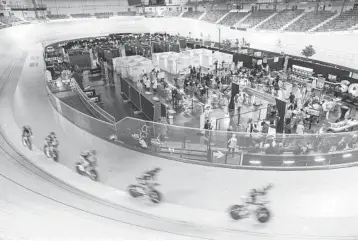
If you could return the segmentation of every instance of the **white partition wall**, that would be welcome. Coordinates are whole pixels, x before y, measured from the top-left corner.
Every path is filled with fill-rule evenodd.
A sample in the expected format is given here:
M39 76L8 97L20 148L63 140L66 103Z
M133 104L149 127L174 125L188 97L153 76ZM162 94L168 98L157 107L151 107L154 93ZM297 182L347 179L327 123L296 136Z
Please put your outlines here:
M114 69L115 69L117 73L121 73L122 77L126 78L129 77L136 81L145 73L149 73L154 67L152 60L146 58L141 56L128 56L124 57L120 57L116 58L113 59Z
M194 67L203 66L210 68L213 64L216 59L221 63L223 60L226 63L231 64L233 60L233 56L231 54L227 54L218 52L214 52L210 50L206 49L195 49L191 50L187 50L180 53L170 52L158 53L153 55L152 60L152 64L160 68L161 69L173 74L177 74L190 66L196 66Z
M205 66L211 66L213 63L213 57L212 55L204 54L202 56L202 65Z

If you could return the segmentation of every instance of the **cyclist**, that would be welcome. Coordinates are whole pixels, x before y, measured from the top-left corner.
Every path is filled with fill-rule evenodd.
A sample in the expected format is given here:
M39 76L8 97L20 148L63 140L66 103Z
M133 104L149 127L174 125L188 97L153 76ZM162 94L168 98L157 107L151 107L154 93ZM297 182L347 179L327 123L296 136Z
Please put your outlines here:
M80 157L81 157L84 170L86 171L91 167L95 167L97 164L96 151L94 150L87 150L82 152L81 151Z
M251 202L252 204L256 204L257 198L257 196L266 196L268 190L272 188L273 185L271 184L267 184L269 185L265 185L263 188L259 189L252 189L250 192Z

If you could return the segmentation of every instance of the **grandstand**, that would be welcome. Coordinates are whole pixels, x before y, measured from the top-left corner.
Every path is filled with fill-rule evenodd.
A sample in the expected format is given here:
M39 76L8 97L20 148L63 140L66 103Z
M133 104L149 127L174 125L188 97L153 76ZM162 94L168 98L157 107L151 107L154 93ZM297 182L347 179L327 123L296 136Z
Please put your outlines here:
M338 31L342 31L347 30L352 27L353 27L358 24L358 9L352 9L342 13L337 17L328 22L317 29L315 30L319 32Z
M181 13L180 11L176 11L170 10L169 9L162 12L163 16L174 17L178 17Z
M120 16L135 16L136 14L136 12L128 11L126 12L118 12L117 15Z
M128 1L108 0L99 1L93 0L43 0L38 4L48 9L35 16L34 11L15 11L12 17L6 17L2 16L2 25L14 25L23 22L24 19L46 18L51 20L55 20L73 18L109 18L113 16L131 16L140 15L148 17L159 17L163 16L172 17L179 17L197 19L213 24L217 23L226 26L244 28L255 28L265 30L281 30L295 32L318 31L316 32L353 30L358 28L358 10L354 10L354 4L337 1L324 5L311 2L306 3L294 2L289 2L285 4L281 2L274 7L273 3L262 4L254 6L251 1L244 1L239 5L232 2L219 2L215 3L206 1L190 2L181 1L172 3L165 6L148 5L144 7L132 6L128 6ZM336 11L341 11L342 8L347 10L338 15ZM31 7L31 3L26 2L28 8Z
M86 13L92 15L96 13L117 12L124 12L128 11L129 6L127 1L113 0L103 0L99 1L95 0L60 0L62 1L56 0L41 0L47 6L47 10L53 14L66 14L64 15L79 14Z
M108 18L114 16L114 13L112 12L103 12L99 13L96 13L94 14L96 18Z
M92 15L88 13L79 13L75 14L71 14L70 16L73 18L88 18L92 17Z
M293 10L287 9L280 12L279 12L273 17L267 21L262 24L262 25L258 27L258 29L277 30L278 30L291 21L303 13L304 11L303 9L299 9Z
M241 23L240 23L239 27L242 27L251 28L257 25L275 13L277 11L269 9L271 10L259 10L255 12L254 12L249 16Z
M232 26L239 22L242 19L247 15L250 14L247 12L231 12L226 16L218 23L227 26Z
M321 23L327 20L335 15L335 12L325 11L315 11L313 12L309 12L293 23L285 29L286 31L299 32L304 32L309 30Z
M189 12L185 12L183 15L183 17L187 18L198 19L199 19L199 18L203 13L204 12L192 11L187 11Z
M23 21L19 18L15 16L0 16L0 22L3 24L8 25L12 25L22 23Z
M52 20L68 19L69 17L68 15L62 14L51 14L47 15L48 18Z
M229 11L223 10L215 10L207 12L205 16L201 19L204 21L211 23L215 23L227 13Z

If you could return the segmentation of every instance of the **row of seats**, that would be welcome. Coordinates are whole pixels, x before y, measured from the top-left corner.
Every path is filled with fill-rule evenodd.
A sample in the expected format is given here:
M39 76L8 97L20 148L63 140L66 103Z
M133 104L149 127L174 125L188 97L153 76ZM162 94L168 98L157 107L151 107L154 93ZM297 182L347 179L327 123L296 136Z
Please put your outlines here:
M249 13L246 12L230 12L229 14L222 19L219 23L220 24L227 26L232 26L239 22L242 19Z
M114 16L114 13L112 12L104 12L100 13L96 13L94 14L96 18L108 18Z
M128 12L118 12L117 15L120 16L135 16L136 14L136 12L132 12L126 11Z
M229 12L225 10L213 10L215 11L210 11L206 13L204 17L203 16L202 20L210 23L216 23L216 21L217 21L227 13Z
M198 19L199 19L199 17L204 13L202 12L195 12L197 11L193 12L195 11L189 12L190 11L186 12L183 14L183 17L187 18Z
M24 22L22 20L15 16L0 16L0 22L6 25L10 25L14 23Z
M69 17L68 15L62 14L50 14L52 15L47 15L48 18L52 20L64 19L68 19Z
M336 12L324 11L316 11L312 12L309 12L304 15L285 29L285 31L298 32L305 32L311 29L321 23L334 16Z
M249 16L241 23L239 27L250 28L251 28L255 26L276 12L275 10L259 10L255 12L254 12Z
M342 13L337 17L326 23L317 29L316 31L320 32L331 31L343 31L348 29L358 24L358 9L352 9Z
M326 11L315 11L313 12L308 12L292 24L285 29L285 31L304 32L309 30L328 19L334 16L337 13ZM358 25L358 10L353 10L353 9L344 12L332 20L318 28L316 31L342 31ZM249 13L245 12L231 12L227 14L227 10L213 10L215 11L210 11L205 14L202 20L207 22L214 23L216 22L226 14L228 15L221 20L219 24L228 26L232 26L236 24L245 17ZM259 29L277 30L281 28L286 24L303 13L304 10L300 9L294 10L284 10L279 12L266 22L259 26ZM238 27L252 28L276 12L275 10L260 10L250 14ZM204 13L202 12L194 12L185 12L182 17L197 19ZM53 14L46 16L51 19L64 19L68 18L68 15L62 14ZM92 16L90 13L79 13L70 15L74 18L88 18ZM169 16L179 16L182 12L165 10L162 15ZM2 22L6 24L19 21L16 17L7 17L7 18L3 17ZM112 12L106 12L102 13L95 13L95 17L110 17L114 15ZM136 15L136 12L118 12L117 15L122 16L132 16Z
M68 19L69 17L68 15L64 14L51 14L46 16L48 17L48 18L53 20L62 19ZM102 12L100 13L96 13L94 14L95 17L100 18L108 18L114 16L114 13L112 12ZM88 13L78 13L76 14L70 14L71 17L76 18L89 18L93 16L93 15L92 15ZM117 15L120 16L135 16L136 14L136 12L118 12Z
M73 18L90 18L92 15L88 13L78 13L76 14L71 14L69 15Z
M182 12L176 11L164 10L162 14L165 16L178 17L181 13Z
M258 27L259 29L274 30L278 30L294 19L300 15L305 11L303 9L289 10L291 9L287 10L284 10L279 12L273 17Z

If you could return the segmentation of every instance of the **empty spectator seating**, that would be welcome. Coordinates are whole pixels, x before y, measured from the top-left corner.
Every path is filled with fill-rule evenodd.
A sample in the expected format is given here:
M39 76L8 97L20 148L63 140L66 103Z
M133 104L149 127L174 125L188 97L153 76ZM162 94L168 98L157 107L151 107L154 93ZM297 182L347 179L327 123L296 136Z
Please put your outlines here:
M74 14L70 14L72 18L90 18L92 15L88 13L78 13Z
M326 23L317 29L316 31L325 31L323 32L330 31L343 31L348 29L358 24L358 9L352 9L342 13L337 17Z
M301 9L292 10L288 9L277 13L276 15L257 28L261 29L274 30L278 30L297 17L305 11Z
M188 18L197 19L204 13L202 12L197 12L191 11L189 12L190 11L186 12L183 14L183 17Z
M16 24L24 22L23 21L17 17L13 16L0 16L0 22L6 25L11 25Z
M325 11L315 11L313 12L309 12L304 15L299 19L286 28L285 31L298 32L304 32L309 30L328 19L334 16L335 12Z
M168 16L175 17L179 16L181 12L179 11L170 10L166 10L162 12L163 16Z
M236 24L237 23L249 13L247 12L230 12L226 17L219 22L220 24L228 26L232 26Z
M248 17L240 24L240 27L251 28L255 26L267 18L271 15L275 13L275 10L259 10L255 12L254 12Z
M118 12L117 15L120 16L135 16L136 14L136 12L132 12L129 11L125 12Z
M96 13L94 14L96 18L108 18L113 16L114 15L113 12L104 12L100 13Z
M201 19L204 21L211 23L215 23L217 21L227 13L229 11L223 10L214 10L216 11L211 11L207 12L205 16Z
M52 15L47 15L48 18L52 20L65 19L69 18L69 16L64 14L50 14Z

